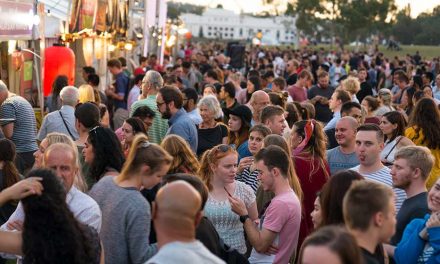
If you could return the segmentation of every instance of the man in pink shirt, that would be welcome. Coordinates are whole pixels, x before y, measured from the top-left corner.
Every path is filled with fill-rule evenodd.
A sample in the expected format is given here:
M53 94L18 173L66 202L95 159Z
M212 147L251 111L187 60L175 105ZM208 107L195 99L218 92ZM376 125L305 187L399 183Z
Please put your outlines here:
M288 178L289 167L291 160L283 149L278 146L271 145L260 150L255 157L256 168L259 172L259 179L264 190L274 192L275 196L261 218L257 227L254 222L250 219L244 202L234 196L229 196L229 200L232 210L240 216L240 221L242 222L249 241L253 247L251 255L249 259L249 263L288 263L290 258L297 247L301 216L301 206L297 196L290 186Z
M297 82L293 85L288 87L287 90L293 101L302 102L307 100L307 89L306 87L309 80L312 80L313 77L311 73L307 70L302 70L298 76Z

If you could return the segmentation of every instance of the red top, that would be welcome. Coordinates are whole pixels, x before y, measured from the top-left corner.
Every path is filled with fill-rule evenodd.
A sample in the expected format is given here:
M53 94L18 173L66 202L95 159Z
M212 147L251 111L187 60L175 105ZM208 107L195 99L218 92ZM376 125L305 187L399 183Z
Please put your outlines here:
M289 93L289 94L293 100L293 101L302 102L307 100L307 92L306 88L295 86L297 85L292 85L288 87L287 90Z
M310 214L314 209L314 201L315 201L317 192L321 191L322 187L327 181L329 177L330 173L329 165L326 160L324 161L325 169L319 166L319 161L316 157L313 162L313 166L310 157L303 154L301 154L293 159L295 166L295 170L299 179L303 193L302 210L302 217L301 221L299 238L298 243L298 250L299 250L304 240L313 230L313 225Z

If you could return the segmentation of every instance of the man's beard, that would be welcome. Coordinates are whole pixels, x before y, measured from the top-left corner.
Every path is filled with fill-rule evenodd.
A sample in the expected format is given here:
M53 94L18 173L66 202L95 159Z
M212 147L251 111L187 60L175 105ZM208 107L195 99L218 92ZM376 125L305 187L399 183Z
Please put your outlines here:
M166 109L164 113L161 113L163 119L170 119L171 117L171 112L168 106L166 106Z

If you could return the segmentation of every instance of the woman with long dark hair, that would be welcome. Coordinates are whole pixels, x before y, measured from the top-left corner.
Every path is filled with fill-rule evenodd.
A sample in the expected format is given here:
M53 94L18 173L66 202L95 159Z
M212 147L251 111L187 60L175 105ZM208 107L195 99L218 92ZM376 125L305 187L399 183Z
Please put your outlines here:
M86 178L89 188L92 188L93 184L100 180L103 176L110 175L114 176L118 175L122 168L124 161L124 155L122 151L121 145L116 135L111 129L98 126L90 130L83 152L84 160L89 166L88 174Z
M316 193L321 190L322 186L326 183L330 176L330 170L326 158L326 146L327 140L322 126L318 121L313 120L305 120L296 122L292 128L290 142L296 173L300 181L302 191L304 193L302 218L298 245L300 245L305 238L313 229L313 225L310 214L314 209L314 202L316 197Z
M321 220L320 227L331 225L337 225L344 226L345 223L343 215L343 198L353 182L353 181L364 180L364 177L359 174L358 172L350 170L338 171L340 172L335 173L323 187L320 193L321 216Z
M21 200L26 217L24 222L22 238L22 249L24 257L23 263L55 263L59 262L76 264L85 263L100 263L101 257L101 249L98 234L94 229L78 222L73 215L66 203L66 192L64 186L55 174L51 170L43 169L30 171L27 176L40 177L44 191L39 195L30 196Z
M435 158L435 163L426 184L427 184L428 189L431 188L438 178L440 174L440 112L433 100L429 98L422 98L415 107L409 119L409 126L405 131L405 136L414 142L416 145L428 147Z
M381 153L381 157L382 163L386 166L392 166L394 159L394 154L402 147L415 144L412 141L404 136L404 133L407 126L407 122L404 115L398 111L392 111L384 114L381 118L380 128L384 134L385 138L384 147Z
M60 109L61 107L60 92L65 86L68 86L68 77L64 75L58 75L54 81L52 85L52 89L51 93L46 99L46 105L48 112L52 112Z
M1 191L11 186L20 181L20 175L15 165L15 161L16 151L15 144L11 140L7 139L0 139L0 191ZM9 219L10 215L14 212L17 205L17 201L11 201L7 203L0 207L0 225L2 225Z
M125 120L121 128L122 134L121 132L122 138L121 144L123 148L124 156L127 156L131 147L131 145L135 136L140 133L147 135L147 129L144 123L140 118L136 117L132 117Z
M246 92L246 103L249 102L250 99L252 95L255 91L261 90L261 81L259 77L257 76L250 76L248 79L247 83Z
M247 106L243 105L239 105L231 109L226 111L229 116L228 126L230 131L228 139L228 144L234 147L237 151L239 160L243 159L241 158L252 156L252 153L249 151L248 144L249 131L251 126L252 114L251 110Z

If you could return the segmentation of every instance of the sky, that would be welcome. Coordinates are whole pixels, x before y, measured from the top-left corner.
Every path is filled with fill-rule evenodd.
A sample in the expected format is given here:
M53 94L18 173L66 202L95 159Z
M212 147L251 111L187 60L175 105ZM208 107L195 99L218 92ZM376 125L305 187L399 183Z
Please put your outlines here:
M199 5L214 7L218 4L222 4L225 9L229 9L239 13L240 9L242 8L244 12L249 12L251 13L263 11L262 0L171 0L177 2L186 2ZM396 4L397 4L399 9L401 9L409 3L411 6L411 16L416 17L419 13L427 11L431 11L434 6L440 5L440 0L395 0ZM282 6L286 6L287 0L276 0L277 2L284 3Z

